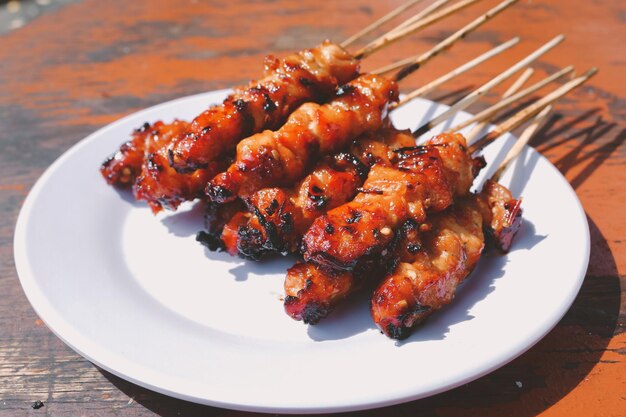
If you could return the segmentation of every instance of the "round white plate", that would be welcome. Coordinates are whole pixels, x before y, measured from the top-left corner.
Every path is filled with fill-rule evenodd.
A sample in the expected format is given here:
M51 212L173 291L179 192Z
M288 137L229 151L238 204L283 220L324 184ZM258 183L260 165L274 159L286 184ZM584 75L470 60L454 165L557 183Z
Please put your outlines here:
M501 181L523 198L524 223L509 255L487 254L467 282L459 289L455 303L432 317L407 340L399 343L382 336L371 322L366 294L344 305L329 318L316 326L307 326L284 315L281 298L283 277L293 258L256 263L205 250L195 239L195 233L202 228L202 211L190 203L177 212L153 216L145 205L133 202L130 193L118 192L105 184L98 171L101 161L127 138L132 129L148 121L192 118L209 104L223 100L225 90L175 100L135 113L90 135L60 157L36 183L25 202L15 230L15 262L24 291L38 314L59 338L95 364L127 380L168 395L214 406L262 412L293 413L333 412L378 407L425 397L464 384L505 364L535 344L559 321L575 298L585 274L589 252L589 237L585 214L570 185L549 162L528 147ZM393 114L398 127L415 127L446 108L430 101L416 100ZM514 138L509 137L487 148L485 155L492 168L501 160ZM454 122L466 118L468 114L459 114Z

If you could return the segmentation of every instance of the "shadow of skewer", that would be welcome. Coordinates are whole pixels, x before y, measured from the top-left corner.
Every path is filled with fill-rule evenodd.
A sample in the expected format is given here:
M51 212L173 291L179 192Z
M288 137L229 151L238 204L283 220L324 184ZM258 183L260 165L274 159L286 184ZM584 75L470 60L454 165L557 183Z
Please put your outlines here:
M562 139L538 148L540 152L545 152L559 145L571 143L581 137L585 138L577 144L564 155L555 161L554 164L564 175L571 171L572 169L590 161L570 182L573 188L577 189L626 141L626 129L622 130L611 139L593 149L588 148L593 146L606 137L617 127L617 123L609 123L604 121L599 116L594 124Z

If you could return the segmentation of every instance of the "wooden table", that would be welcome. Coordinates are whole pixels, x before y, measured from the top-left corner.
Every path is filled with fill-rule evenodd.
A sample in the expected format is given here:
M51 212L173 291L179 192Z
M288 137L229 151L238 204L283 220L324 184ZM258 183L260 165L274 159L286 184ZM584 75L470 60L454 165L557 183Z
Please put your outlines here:
M313 45L324 38L342 40L401 1L203 1L108 1L86 0L41 17L25 27L0 37L0 197L0 394L0 416L45 415L64 416L241 415L245 413L200 406L153 393L96 368L57 339L33 312L21 289L14 266L12 248L13 231L20 207L32 184L52 161L88 134L128 113L175 97L236 85L259 75L262 57L269 52L281 53ZM553 115L532 144L558 167L575 189L587 213L591 234L591 259L583 287L567 315L542 341L513 362L479 380L430 398L385 409L352 414L358 415L465 416L535 416L614 416L626 414L624 309L623 305L626 267L624 206L626 118L626 61L622 50L626 35L626 5L618 0L587 2L525 0L407 80L403 87L407 91L516 34L525 40L512 54L519 58L559 32L568 34L568 41L540 60L535 67L541 75L572 62L580 72L597 65L601 72L590 84L559 102ZM376 56L365 64L366 69L424 50L496 2L487 0ZM496 59L444 88L432 97L447 102L506 67L512 55ZM492 94L470 110L478 110L498 97ZM39 399L45 407L35 410L30 406Z

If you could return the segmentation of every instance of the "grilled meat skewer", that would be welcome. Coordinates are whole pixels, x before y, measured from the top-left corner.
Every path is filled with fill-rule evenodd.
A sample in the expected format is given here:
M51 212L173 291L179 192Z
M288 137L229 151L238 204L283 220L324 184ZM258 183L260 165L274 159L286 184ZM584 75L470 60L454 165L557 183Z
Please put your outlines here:
M231 152L242 138L266 129L275 129L280 126L291 112L305 102L314 100L323 101L334 94L336 87L358 76L358 62L349 53L339 46L327 41L314 48L301 51L280 59L270 56L265 59L265 78L237 88L221 105L213 106L198 116L175 135L168 138L166 159L158 162L165 173L159 177L170 184L182 178L170 180L167 173L173 172L172 167L180 174L188 174L200 170L208 171L197 175L208 180L192 189L177 190L166 185L155 184L150 188L144 188L139 198L148 202L152 208L163 206L160 201L174 201L194 198L217 172L213 170L214 162ZM131 139L103 163L101 172L109 184L122 188L129 188L138 176L147 155L144 145L153 125L146 124L137 130ZM164 205L174 209L177 205ZM162 194L167 189L168 195Z
M336 303L361 285L366 275L373 278L389 272L385 267L392 265L393 243L404 235L407 219L416 224L425 220L426 212L434 212L443 210L452 204L454 197L468 195L472 181L485 162L480 158L472 158L467 151L465 140L460 134L443 134L435 137L422 146L399 150L399 161L391 167L374 166L357 197L349 203L332 210L315 220L303 239L303 248L305 259L311 247L321 248L318 252L309 252L309 263L298 263L288 271L285 283L285 308L290 317L310 323L314 323L330 312Z
M191 200L202 195L201 190L211 176L223 169L226 163L224 161L213 163L204 170L198 171L190 175L179 174L169 166L167 147L173 138L185 131L189 123L179 120L175 120L169 125L159 121L152 124L146 123L134 132L132 139L122 145L118 151L107 159L101 166L101 172L108 183L119 188L131 188L137 200L146 200L154 213L158 212L163 208L174 209L184 201Z
M406 251L400 257L400 262L392 273L383 280L373 293L370 309L374 321L384 334L395 339L402 339L409 336L413 328L423 321L430 315L452 302L458 286L469 275L476 265L485 246L485 237L483 229L499 249L508 251L512 239L521 222L520 201L513 198L509 190L495 182L488 181L480 193L461 199L447 211L433 215L428 220L427 226L417 239L409 243L420 248L413 253Z
M206 166L206 164L233 150L237 143L243 138L266 129L277 129L292 112L302 104L309 101L323 101L332 95L337 87L355 78L358 74L359 63L352 55L336 44L327 41L316 47L298 52L281 59L269 55L265 60L265 77L244 87L238 87L221 105L210 108L194 119L184 134L175 139L170 148L170 161L173 167L180 172L189 172Z
M140 174L146 155L154 152L163 147L168 145L172 138L184 131L188 125L185 121L175 120L172 123L167 125L160 121L151 124L146 122L140 127L134 130L129 140L123 143L117 151L105 159L100 168L101 173L108 184L122 189L132 187L136 179Z
M206 191L210 200L219 203L229 202L237 198L247 198L255 192L263 188L277 186L290 186L304 177L306 173L321 156L336 152L347 146L351 141L367 132L375 132L383 126L389 104L397 100L398 92L396 83L380 76L362 75L338 89L336 97L326 104L306 103L291 114L285 124L278 131L266 131L242 140L237 146L237 154L234 163L224 172L218 175L208 183Z
M336 208L317 218L303 237L302 251L305 260L331 269L352 270L363 257L378 253L392 241L395 229L410 218L418 222L424 220L427 211L440 211L451 205L456 196L467 195L474 178L484 161L480 158L474 158L469 154L465 140L461 134L441 134L431 139L427 145L400 150L398 163L391 167L374 165L359 194L350 202Z
M303 233L309 228L314 219L331 209L351 200L357 192L372 165L376 164L391 165L397 155L394 150L414 146L415 140L409 132L396 130L390 124L376 133L367 135L354 141L347 150L325 158L302 180L294 187L277 187L259 190L250 197L247 202L251 212L234 217L225 228L222 236L227 252L256 260L267 254L294 252L298 250ZM240 224L242 218L248 219Z

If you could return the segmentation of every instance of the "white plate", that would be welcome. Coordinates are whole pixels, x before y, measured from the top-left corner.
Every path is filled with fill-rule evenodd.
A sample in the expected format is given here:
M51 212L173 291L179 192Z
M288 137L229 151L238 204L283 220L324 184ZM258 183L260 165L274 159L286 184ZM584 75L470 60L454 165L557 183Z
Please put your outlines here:
M585 274L589 252L589 237L585 214L570 185L548 161L528 148L502 180L517 195L523 195L524 223L509 255L487 255L460 290L453 305L429 319L411 338L398 344L377 332L369 316L366 295L339 309L332 317L316 326L307 326L285 316L280 299L284 274L292 259L255 263L207 251L194 240L194 233L202 227L201 211L188 204L175 214L152 216L148 208L106 185L97 170L103 159L127 138L132 129L146 121L191 118L210 103L220 101L227 93L220 91L180 99L135 113L90 135L59 158L36 183L25 202L15 230L15 260L21 283L35 310L53 332L81 355L103 368L130 381L165 394L214 406L262 412L293 413L332 412L378 407L425 397L464 384L505 364L535 344L560 320L576 296ZM414 127L445 108L429 101L415 101L394 114L398 127ZM495 166L503 156L513 137L486 149L487 161ZM460 113L455 121L468 117Z

